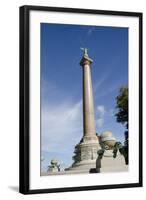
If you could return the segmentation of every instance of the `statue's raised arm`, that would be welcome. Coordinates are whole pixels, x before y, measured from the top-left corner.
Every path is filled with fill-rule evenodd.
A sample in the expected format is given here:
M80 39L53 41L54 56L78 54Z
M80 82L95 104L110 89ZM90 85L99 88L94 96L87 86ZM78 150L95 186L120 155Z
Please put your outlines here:
M86 48L79 48L83 51L84 55L84 56L88 56L88 49Z

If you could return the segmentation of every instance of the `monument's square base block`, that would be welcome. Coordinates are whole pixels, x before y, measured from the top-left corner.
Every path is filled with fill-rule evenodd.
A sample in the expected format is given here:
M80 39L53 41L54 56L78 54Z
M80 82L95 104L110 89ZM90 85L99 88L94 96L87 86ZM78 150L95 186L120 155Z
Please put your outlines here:
M74 162L71 167L70 167L64 170L69 171L81 171L81 170L88 173L92 171L91 170L96 168L97 151L99 150L99 143L98 138L96 135L92 137L83 137L79 144L78 143L75 147L75 152L74 150L75 155L73 156Z
M118 152L117 156L116 157L115 159L113 156L113 150L107 150L104 154L102 158L100 163L101 167L100 169L100 173L109 172L123 172L128 171L128 165L125 164L125 160L123 155L122 155ZM98 163L98 160L97 161Z

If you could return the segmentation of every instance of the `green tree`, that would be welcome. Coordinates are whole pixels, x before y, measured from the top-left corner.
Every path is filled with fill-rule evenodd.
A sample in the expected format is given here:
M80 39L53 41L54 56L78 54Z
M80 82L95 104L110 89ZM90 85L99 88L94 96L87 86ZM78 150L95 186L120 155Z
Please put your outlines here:
M117 122L122 123L124 126L125 124L126 129L124 135L125 133L125 142L124 146L126 154L125 155L125 161L127 165L128 163L128 137L129 139L128 134L128 87L126 86L122 87L121 87L119 91L119 95L116 98L116 107L118 111L115 115L117 120Z
M116 101L117 105L116 107L118 110L117 114L116 112L117 122L119 122L125 125L128 130L128 87L124 86L126 87L121 87L119 93L120 94L116 97Z

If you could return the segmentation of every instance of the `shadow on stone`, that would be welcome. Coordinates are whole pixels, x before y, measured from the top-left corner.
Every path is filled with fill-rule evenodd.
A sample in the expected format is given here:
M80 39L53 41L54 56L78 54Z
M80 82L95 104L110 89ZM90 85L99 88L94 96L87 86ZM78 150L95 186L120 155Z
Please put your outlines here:
M92 168L91 168L89 172L90 173L100 173L100 169Z

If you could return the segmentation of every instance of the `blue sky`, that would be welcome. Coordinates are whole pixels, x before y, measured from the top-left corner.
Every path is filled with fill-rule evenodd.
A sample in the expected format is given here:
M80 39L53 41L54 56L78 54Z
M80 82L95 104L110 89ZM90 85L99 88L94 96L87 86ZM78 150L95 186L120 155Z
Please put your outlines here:
M41 156L45 160L41 162L42 171L46 169L51 159L58 159L62 168L69 167L72 163L72 159L74 147L80 140L83 134L82 121L82 69L79 64L82 54L80 47L85 47L89 49L89 56L93 59L93 63L91 67L95 112L96 132L100 134L106 130L112 131L115 138L123 143L124 139L124 135L125 127L117 122L114 114L116 111L116 102L115 98L118 94L119 88L124 85L128 84L128 28L108 27L73 25L48 24L42 23L41 26L41 102Z

